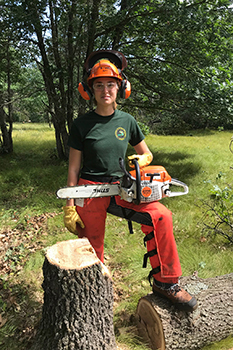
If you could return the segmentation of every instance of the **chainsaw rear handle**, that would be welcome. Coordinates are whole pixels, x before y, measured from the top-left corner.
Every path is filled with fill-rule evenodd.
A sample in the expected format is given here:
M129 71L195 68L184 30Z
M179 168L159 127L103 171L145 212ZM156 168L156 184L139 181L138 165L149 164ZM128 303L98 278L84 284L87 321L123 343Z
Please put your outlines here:
M136 172L136 199L134 201L135 204L139 205L141 201L141 178L140 169L137 159L133 159L132 162L134 164Z
M165 195L168 197L172 197L179 196L183 195L188 194L189 190L187 185L184 183L176 179L174 179L172 178L170 183L168 184L177 186L182 187L183 187L184 191L182 192L173 192L169 190L169 189L165 191Z
M140 168L137 159L133 159L132 162L134 164L136 172L136 199L135 199L132 201L136 204L140 204L141 198L141 181ZM132 181L135 181L135 178L126 170L124 160L123 158L119 158L119 163L120 167L124 173L126 177L126 182L127 180L129 184L132 184Z

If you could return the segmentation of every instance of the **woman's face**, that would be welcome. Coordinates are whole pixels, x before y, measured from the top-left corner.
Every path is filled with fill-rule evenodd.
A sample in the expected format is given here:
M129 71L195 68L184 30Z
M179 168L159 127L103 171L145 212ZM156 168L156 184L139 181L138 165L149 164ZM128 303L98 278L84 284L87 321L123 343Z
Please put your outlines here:
M104 106L108 106L112 104L116 101L117 93L119 88L118 87L117 80L113 78L98 78L94 80L93 87L94 95L97 103L97 107L99 105Z

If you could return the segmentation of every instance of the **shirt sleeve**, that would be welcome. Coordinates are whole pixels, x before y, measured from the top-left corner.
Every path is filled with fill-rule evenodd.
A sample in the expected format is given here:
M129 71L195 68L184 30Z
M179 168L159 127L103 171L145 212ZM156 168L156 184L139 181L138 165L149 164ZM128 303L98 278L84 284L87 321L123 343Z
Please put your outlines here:
M132 116L131 131L131 137L129 141L129 142L131 146L135 146L143 140L145 139L145 137L136 121Z
M68 146L69 146L80 151L83 151L83 146L82 137L79 130L75 124L74 122L73 122L68 140Z

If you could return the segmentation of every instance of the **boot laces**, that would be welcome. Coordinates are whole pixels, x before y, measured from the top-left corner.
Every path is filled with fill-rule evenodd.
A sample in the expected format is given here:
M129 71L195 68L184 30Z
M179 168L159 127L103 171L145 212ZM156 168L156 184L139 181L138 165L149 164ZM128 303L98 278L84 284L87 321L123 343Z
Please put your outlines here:
M181 291L181 287L177 284L175 284L169 288L169 291L173 294L174 294L175 297L177 293Z

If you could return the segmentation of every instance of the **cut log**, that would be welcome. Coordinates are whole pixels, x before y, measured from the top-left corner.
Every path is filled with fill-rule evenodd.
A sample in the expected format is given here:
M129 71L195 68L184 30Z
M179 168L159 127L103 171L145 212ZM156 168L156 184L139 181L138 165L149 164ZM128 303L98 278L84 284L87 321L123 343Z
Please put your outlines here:
M44 290L44 302L41 322L33 346L31 350L110 350L116 349L113 322L113 289L111 276L107 268L100 262L88 240L85 238L60 242L51 247L47 250L43 267L44 281L42 286Z
M196 296L198 303L198 308L192 313L177 310L169 301L160 297L150 294L141 298L138 303L136 315L136 319L139 333L151 349L156 350L196 350L212 343L217 342L233 334L233 273L227 275L219 276L215 278L203 279L193 276L185 277L181 278L181 286L191 294Z

